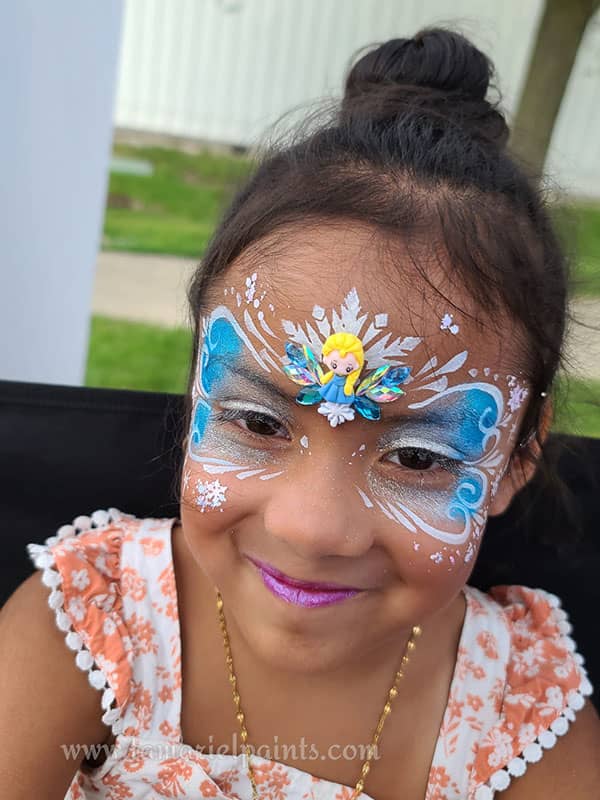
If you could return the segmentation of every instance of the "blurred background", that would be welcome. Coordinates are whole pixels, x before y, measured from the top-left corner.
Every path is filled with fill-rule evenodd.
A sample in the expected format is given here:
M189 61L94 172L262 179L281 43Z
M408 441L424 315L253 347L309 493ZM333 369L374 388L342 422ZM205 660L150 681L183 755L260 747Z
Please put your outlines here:
M351 56L361 47L394 37L411 36L423 25L447 24L470 36L495 62L503 107L513 128L511 147L536 173L545 170L558 221L575 256L573 318L568 341L569 372L560 379L555 429L600 438L600 0L362 0L107 0L94 4L65 0L19 0L0 8L4 124L0 134L5 167L0 189L0 217L5 245L0 277L0 379L174 392L184 392L190 349L185 302L186 283L220 215L251 167L252 153L282 114L292 122L312 103L339 95Z

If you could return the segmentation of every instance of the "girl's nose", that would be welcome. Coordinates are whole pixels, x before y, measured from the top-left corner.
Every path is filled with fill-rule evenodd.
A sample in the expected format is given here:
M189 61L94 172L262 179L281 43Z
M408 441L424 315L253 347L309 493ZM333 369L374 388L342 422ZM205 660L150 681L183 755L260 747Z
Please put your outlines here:
M374 516L361 501L355 482L357 476L340 464L332 464L330 460L316 464L316 458L313 464L304 463L296 471L289 470L270 497L264 509L264 527L269 534L282 540L302 558L313 558L327 556L361 556L369 550L374 540Z

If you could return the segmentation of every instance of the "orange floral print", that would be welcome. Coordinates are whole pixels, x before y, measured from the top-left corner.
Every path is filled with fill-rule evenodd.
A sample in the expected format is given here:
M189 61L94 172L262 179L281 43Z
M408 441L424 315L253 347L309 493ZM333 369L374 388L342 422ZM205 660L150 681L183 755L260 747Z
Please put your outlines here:
M156 538L148 537L140 539L140 543L146 556L155 556L159 555L162 551L165 545L164 541L160 539Z
M219 774L218 786L223 793L231 794L233 791L235 783L239 781L240 777L240 771L236 768L231 770L227 770Z
M142 755L138 753L128 754L125 758L123 762L124 769L129 772L138 772L143 768L145 761Z
M118 774L107 774L102 777L101 781L102 785L108 790L105 796L108 800L127 800L127 798L133 798L133 792L126 782L122 780Z
M165 737L170 739L174 737L177 731L176 727L167 720L163 720L159 725L159 730Z
M192 775L192 769L191 765L184 763L179 759L174 758L161 762L160 768L158 772L158 781L152 784L153 789L162 797L178 797L186 794L182 781L187 782Z
M467 704L476 712L480 710L483 707L484 703L483 699L478 695L471 694L467 694Z
M142 653L158 653L158 646L155 640L155 630L150 620L139 617L135 612L130 616L130 621L128 626L133 647L135 651L138 655Z
M228 800L250 800L247 773L241 756L200 753L182 742L181 722L182 680L181 644L171 538L173 519L138 520L123 514L105 527L83 531L46 546L60 579L63 602L61 626L67 618L72 628L66 633L71 649L87 648L89 668L102 692L103 712L109 709L116 726L116 742L103 765L94 770L77 770L64 800L154 800L202 796ZM426 800L473 800L476 790L556 723L563 734L591 688L573 652L575 644L560 631L569 629L556 599L540 590L513 586L493 588L488 595L465 586L467 608L451 685L428 779ZM252 764L262 800L350 800L354 789L254 755Z
M123 595L129 595L133 601L142 601L146 595L146 583L140 574L133 567L125 567L122 572L121 581L121 588Z
M488 659L494 660L498 658L498 653L496 640L493 634L492 634L487 631L481 631L478 635L476 640Z
M152 698L150 690L146 689L142 684L134 681L133 684L133 689L130 702L132 704L134 716L138 723L138 730L142 731L149 728L152 712Z

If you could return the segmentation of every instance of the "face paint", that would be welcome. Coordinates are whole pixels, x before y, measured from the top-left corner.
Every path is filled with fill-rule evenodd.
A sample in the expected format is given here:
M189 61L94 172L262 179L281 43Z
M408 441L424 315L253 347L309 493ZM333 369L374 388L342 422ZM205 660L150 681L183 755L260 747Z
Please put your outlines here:
M529 393L527 389L518 382L515 376L510 375L507 380L509 388L509 398L507 404L512 412L516 412L522 405Z
M393 338L391 333L384 331L388 321L388 313L378 313L374 315L373 321L369 321L369 314L362 312L358 291L354 288L346 295L339 312L334 309L329 316L321 306L315 305L312 313L313 321L297 324L290 320L283 320L282 327L288 339L294 344L310 348L313 353L321 353L325 340L333 334L345 332L353 335L361 340L364 350L364 362L367 369L376 369L383 366L393 366L403 364L407 354L412 351L423 341L419 337L401 337Z
M369 477L369 485L376 504L388 518L396 520L412 533L424 532L436 540L462 546L470 537L479 538L486 520L485 514L492 492L500 479L507 459L500 448L501 430L510 427L512 412L504 414L503 392L491 384L477 383L452 387L425 400L408 405L410 409L427 409L428 417L404 424L396 440L388 435L380 445L402 451L427 452L437 459L437 476L424 469L419 478L413 475L409 483L406 470L401 471L397 481L387 472L385 476L375 473ZM469 562L474 550L467 548L464 559ZM437 557L433 563L441 563Z
M459 325L453 322L453 314L446 313L442 318L440 324L440 330L445 331L449 331L451 334L456 335L458 334L460 329Z
M441 364L434 354L420 368L407 365L404 360L423 340L417 337L395 337L387 330L388 314L363 312L356 288L348 292L338 312L314 305L311 320L301 324L283 319L280 327L290 340L282 354L277 324L266 324L262 310L253 318L257 273L246 279L245 307L235 315L226 305L217 307L204 323L204 338L197 380L197 398L190 441L190 455L210 474L232 474L241 481L251 477L266 481L281 474L271 449L250 446L211 422L211 404L218 403L227 422L247 412L278 418L271 401L251 401L245 387L240 398L238 365L241 354L250 355L265 373L282 371L303 387L296 399L303 405L320 403L319 412L327 417L333 427L354 418L356 409L365 419L378 419L377 396L402 398L405 412L426 412L426 424L421 424L418 414L387 447L435 454L434 470L402 469L368 473L365 486L355 485L365 508L379 511L414 535L423 534L446 544L462 546L465 563L473 556L470 538L479 538L485 524L487 507L503 475L504 459L499 447L500 434L528 393L513 376L509 376L508 414L502 392L490 383L476 382L449 387L451 376L464 366L469 354L464 349ZM450 313L443 316L439 328L456 336L460 329ZM375 370L360 381L362 365ZM301 437L301 454L308 448L308 437ZM438 551L432 563L441 563L443 551ZM479 371L471 369L468 374L475 378ZM321 356L327 372L318 363Z
M213 482L205 482L198 480L196 486L196 496L195 498L196 504L201 512L216 509L222 512L222 507L227 497L225 497L228 487L222 484L217 479Z

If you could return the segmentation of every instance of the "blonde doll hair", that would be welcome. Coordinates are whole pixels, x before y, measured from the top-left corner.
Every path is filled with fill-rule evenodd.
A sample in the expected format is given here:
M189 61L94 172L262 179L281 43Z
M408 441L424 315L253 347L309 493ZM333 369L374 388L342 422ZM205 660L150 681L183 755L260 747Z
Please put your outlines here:
M339 351L340 356L344 358L349 354L353 355L358 363L358 368L348 374L344 386L344 394L348 396L352 395L354 387L363 368L364 364L364 350L361 340L353 334L346 332L341 332L330 335L326 340L323 346L322 352L322 356L325 357L335 350ZM329 382L333 377L335 373L332 369L324 375L322 381L323 385Z

